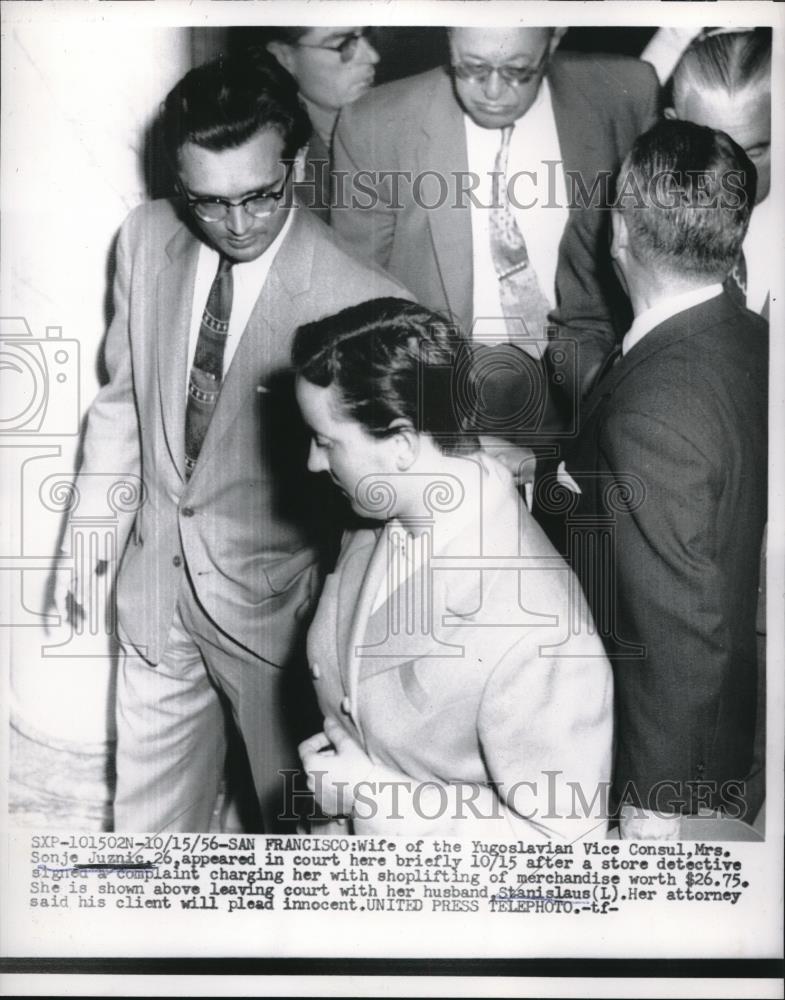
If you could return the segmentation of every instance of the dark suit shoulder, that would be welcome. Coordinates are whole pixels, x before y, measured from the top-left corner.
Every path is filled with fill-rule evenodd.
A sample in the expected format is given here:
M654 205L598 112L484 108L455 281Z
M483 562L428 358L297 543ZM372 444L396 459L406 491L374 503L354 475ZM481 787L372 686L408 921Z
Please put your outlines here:
M766 325L757 315L737 306L724 296L713 302L679 315L648 334L619 365L629 365L629 372L622 368L605 411L606 423L616 427L623 435L625 415L639 414L681 430L686 437L698 435L714 440L721 450L723 443L716 430L728 420L744 416L745 423L765 422L768 342Z
M649 99L659 91L659 84L655 72L650 64L634 57L611 54L567 53L555 53L548 76L562 76L576 86L591 87L599 103L620 94Z

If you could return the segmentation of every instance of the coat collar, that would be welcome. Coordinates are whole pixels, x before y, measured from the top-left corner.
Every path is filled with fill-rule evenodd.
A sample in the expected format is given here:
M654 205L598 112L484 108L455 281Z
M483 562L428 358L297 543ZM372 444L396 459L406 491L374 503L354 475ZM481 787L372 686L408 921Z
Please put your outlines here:
M520 508L509 474L486 458L479 459L477 483L468 483L460 505L467 505L457 531L440 546L437 526L435 554L431 552L432 537L429 533L410 541L410 546L422 545L419 570L406 580L395 554L396 540L405 533L396 522L388 522L375 531L358 533L365 537L353 538L342 559L345 564L339 597L339 609L352 605L355 611L338 647L344 689L349 695L352 716L359 730L359 679L399 667L404 663L431 657L462 657L464 645L447 640L443 628L449 619L465 619L477 613L482 605L482 572L465 567L455 573L429 568L429 556L455 558L463 562L470 556L508 554L522 528L515 517ZM389 586L388 598L375 608L377 596L381 587ZM362 554L354 570L347 560Z
M454 94L449 73L443 69L434 71L429 91L423 93L424 111L420 125L422 141L415 150L414 175L421 179L420 196L423 204L439 206L426 212L437 265L450 312L468 331L473 313L473 270L471 216L468 201L464 207L455 207L459 173L467 175L469 171L463 114ZM442 177L447 182L446 187L441 182Z
M200 241L183 222L165 248L170 263L159 273L157 287L157 335L158 379L165 440L173 463L181 479L184 480L184 461L185 441L184 430L186 399L186 366L195 281L199 253Z
M603 401L613 394L626 378L663 351L677 343L695 336L712 327L738 319L740 309L727 294L725 293L675 314L653 329L626 354L620 358L618 362L594 389L588 398L582 412L581 425L585 426Z

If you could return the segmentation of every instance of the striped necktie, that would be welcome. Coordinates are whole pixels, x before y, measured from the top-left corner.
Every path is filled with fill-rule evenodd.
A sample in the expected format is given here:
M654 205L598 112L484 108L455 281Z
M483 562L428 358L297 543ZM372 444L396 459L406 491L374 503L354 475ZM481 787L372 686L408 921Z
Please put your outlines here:
M490 216L490 246L492 260L498 277L501 303L506 322L508 338L512 342L520 341L523 335L529 338L546 338L547 319L550 305L541 288L535 271L531 264L525 240L509 203L507 192L507 171L512 125L502 129L502 141L494 163L493 201ZM522 320L525 327L525 335L520 323L514 320Z
M185 424L185 465L186 479L190 478L195 466L220 393L223 376L223 362L232 305L233 291L232 262L222 256L210 290L201 321L197 343L189 379Z

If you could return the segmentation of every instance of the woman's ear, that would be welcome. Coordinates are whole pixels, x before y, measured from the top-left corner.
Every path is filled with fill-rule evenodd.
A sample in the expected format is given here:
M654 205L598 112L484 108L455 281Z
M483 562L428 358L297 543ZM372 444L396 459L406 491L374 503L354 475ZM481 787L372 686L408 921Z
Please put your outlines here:
M412 424L404 418L399 418L390 424L390 429L396 432L389 438L394 448L396 470L404 472L408 470L413 465L420 453L420 441L419 436Z

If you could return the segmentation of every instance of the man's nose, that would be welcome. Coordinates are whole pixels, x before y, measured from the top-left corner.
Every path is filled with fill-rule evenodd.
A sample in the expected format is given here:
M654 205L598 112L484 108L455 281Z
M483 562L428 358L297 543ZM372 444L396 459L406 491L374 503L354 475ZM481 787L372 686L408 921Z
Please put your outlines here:
M242 205L232 205L229 208L226 220L226 226L233 235L241 236L246 233L254 221Z
M497 100L501 94L505 84L498 70L499 69L492 69L484 83L483 90L485 97L491 100Z
M366 63L375 65L380 59L379 54L370 41L367 36L362 36L358 41L358 43L354 58Z

